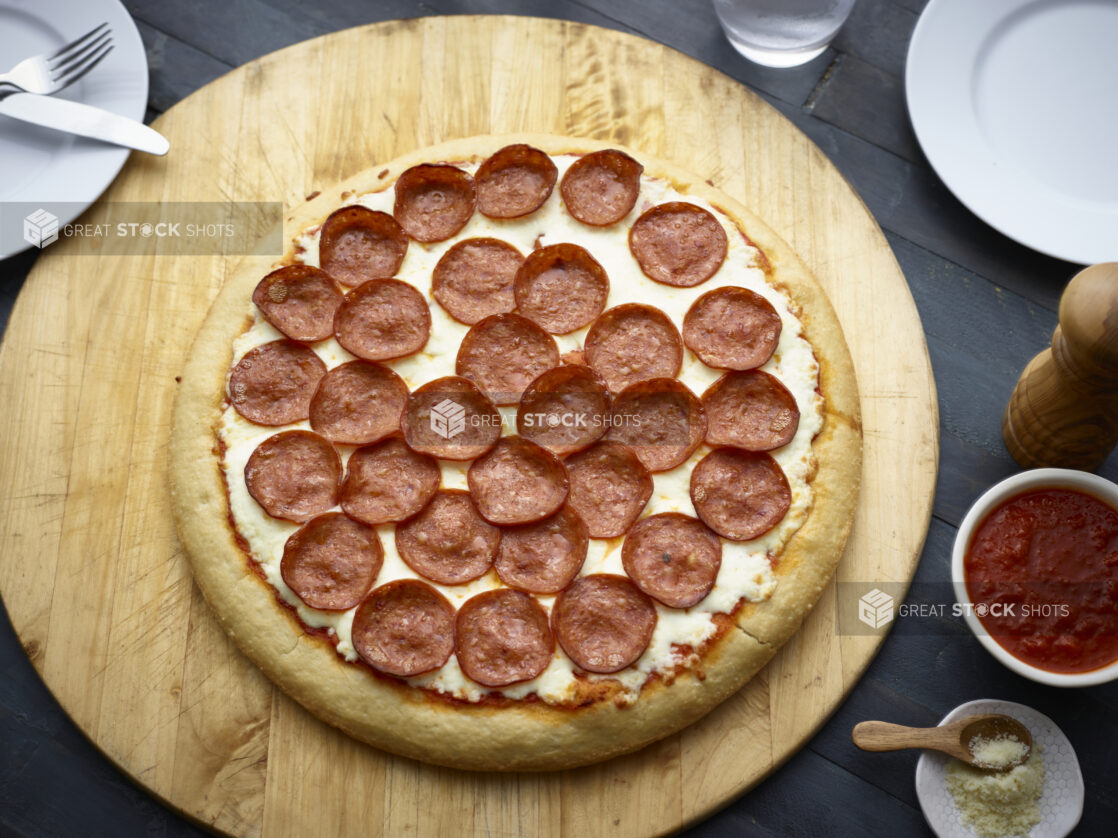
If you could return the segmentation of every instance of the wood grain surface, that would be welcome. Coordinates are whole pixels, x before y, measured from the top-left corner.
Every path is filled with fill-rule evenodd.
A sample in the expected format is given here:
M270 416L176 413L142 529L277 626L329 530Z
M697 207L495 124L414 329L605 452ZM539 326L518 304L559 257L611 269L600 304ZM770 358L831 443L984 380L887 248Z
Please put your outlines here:
M334 732L280 694L225 638L194 587L172 529L165 485L166 439L177 374L190 341L232 263L216 257L107 257L77 253L65 243L40 258L15 305L0 354L0 402L9 405L10 426L0 445L0 477L6 510L0 525L0 593L32 663L68 713L107 756L154 793L197 820L236 835L362 834L601 834L647 835L671 831L730 801L791 755L832 711L868 664L882 636L835 634L836 588L832 585L799 633L749 686L698 725L634 755L568 774L498 776L450 771L387 756ZM174 150L163 160L134 156L103 201L281 200L288 207L351 173L431 143L481 133L544 131L613 140L670 160L703 176L761 214L809 263L832 298L847 333L859 378L866 440L862 501L838 580L907 583L914 571L931 514L937 457L936 397L920 321L892 252L866 208L822 153L783 117L726 76L653 42L581 24L528 18L454 17L393 22L339 32L255 60L194 93L155 122ZM101 207L83 219L96 224Z

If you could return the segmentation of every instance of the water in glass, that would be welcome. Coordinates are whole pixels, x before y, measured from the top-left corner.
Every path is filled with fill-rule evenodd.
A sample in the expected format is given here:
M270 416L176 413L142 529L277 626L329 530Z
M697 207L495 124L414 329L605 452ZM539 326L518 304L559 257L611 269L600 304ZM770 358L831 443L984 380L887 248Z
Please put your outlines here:
M806 63L823 52L846 20L856 0L713 0L715 9L727 37L740 54L757 63L774 67L790 67Z

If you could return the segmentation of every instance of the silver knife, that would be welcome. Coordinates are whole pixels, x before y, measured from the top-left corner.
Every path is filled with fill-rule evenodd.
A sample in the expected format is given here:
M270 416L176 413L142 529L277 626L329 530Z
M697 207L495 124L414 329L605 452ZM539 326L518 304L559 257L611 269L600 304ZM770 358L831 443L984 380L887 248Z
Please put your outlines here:
M169 142L161 134L141 123L103 109L72 101L28 93L13 93L0 99L0 114L34 124L131 148L159 156L165 155L169 149Z

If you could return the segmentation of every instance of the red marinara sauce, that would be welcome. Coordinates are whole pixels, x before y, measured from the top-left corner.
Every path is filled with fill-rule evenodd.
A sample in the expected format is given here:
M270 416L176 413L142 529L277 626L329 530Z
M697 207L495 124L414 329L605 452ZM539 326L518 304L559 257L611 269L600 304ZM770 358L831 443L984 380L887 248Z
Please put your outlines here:
M1076 673L1094 670L1118 660L1118 511L1094 496L1073 489L1045 488L1020 493L999 505L979 524L972 538L964 562L967 592L985 629L1009 653L1028 664L1056 673Z

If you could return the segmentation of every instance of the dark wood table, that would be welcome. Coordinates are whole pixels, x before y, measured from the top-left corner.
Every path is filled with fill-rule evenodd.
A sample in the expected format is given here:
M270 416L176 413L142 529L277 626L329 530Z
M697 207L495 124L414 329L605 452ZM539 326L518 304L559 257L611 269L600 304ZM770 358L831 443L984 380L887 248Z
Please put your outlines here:
M709 0L385 0L352 4L339 0L208 0L196 3L124 0L141 30L151 71L149 120L227 70L288 44L347 27L384 20L437 14L508 13L564 18L634 33L671 46L724 72L763 97L801 128L842 171L881 224L910 285L922 318L939 392L941 461L933 518L909 603L951 603L948 561L956 528L969 505L987 486L1018 470L1000 439L1000 415L1021 369L1050 339L1060 292L1079 266L1044 257L1002 236L961 206L934 174L915 140L904 101L903 76L908 41L925 0L860 0L832 49L804 67L786 70L762 69L739 57L722 35ZM1064 729L1077 751L1086 782L1086 804L1077 835L1114 835L1118 825L1118 683L1074 691L1041 686L1009 672L988 655L958 617L902 617L850 697L805 748L758 787L691 831L698 836L928 835L912 784L917 753L864 754L850 743L850 728L864 718L930 726L959 703L980 697L1025 702L1051 717ZM5 615L0 632L0 836L189 836L205 832L150 797L104 759L60 708L28 662ZM6 324L11 306L37 255L30 251L0 263L0 323ZM1111 457L1100 473L1118 479L1118 458Z

